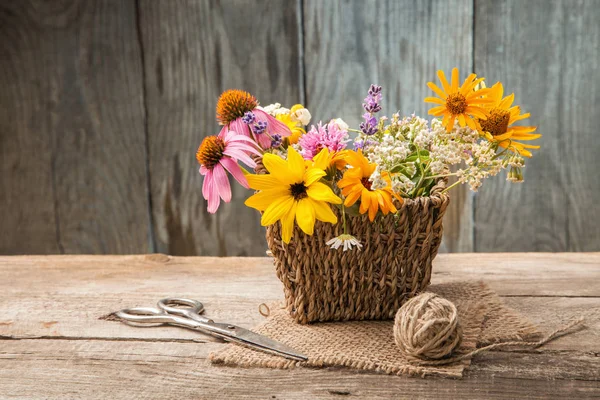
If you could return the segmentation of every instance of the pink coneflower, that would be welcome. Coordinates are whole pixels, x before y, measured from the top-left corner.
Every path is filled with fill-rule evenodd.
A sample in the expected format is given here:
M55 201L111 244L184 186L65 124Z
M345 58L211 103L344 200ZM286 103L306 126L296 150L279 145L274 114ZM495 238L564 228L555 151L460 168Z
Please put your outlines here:
M217 136L207 136L202 142L196 154L196 158L201 165L199 171L204 177L202 192L203 196L208 202L208 212L215 213L220 205L220 199L230 203L232 194L226 170L245 188L249 187L246 179L237 161L241 161L253 169L256 165L249 154L261 155L253 141L249 138L232 131L223 131Z
M307 133L301 136L298 142L301 148L301 153L304 158L311 161L323 148L327 148L332 154L338 153L344 150L349 139L347 130L341 129L335 121L332 121L325 126L320 123L316 126L313 125Z
M254 139L263 149L267 149L271 147L272 137L277 134L284 138L292 134L290 129L284 124L265 112L259 105L257 99L249 93L241 90L227 90L221 94L217 104L216 113L218 122L224 126L221 132L231 130Z

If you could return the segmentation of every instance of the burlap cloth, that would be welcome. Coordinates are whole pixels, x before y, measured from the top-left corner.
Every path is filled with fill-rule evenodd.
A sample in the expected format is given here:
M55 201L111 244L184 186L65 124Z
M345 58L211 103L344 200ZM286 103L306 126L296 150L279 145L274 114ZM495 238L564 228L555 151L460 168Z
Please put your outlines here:
M283 308L283 304L274 304L270 306L271 313L266 321L252 330L288 345L308 357L307 362L298 362L236 345L231 345L210 355L211 362L228 366L277 368L286 369L298 367L348 367L361 370L381 372L390 374L427 376L432 375L459 378L470 364L470 359L446 366L419 366L411 364L402 356L393 340L393 321L358 321L323 323L317 323L310 325L302 325L295 323ZM463 340L456 354L460 355L486 344L511 340L530 339L539 335L539 331L521 315L506 307L495 293L484 282L458 282L446 284L431 285L428 290L436 293L454 303L459 313L459 320L463 328Z

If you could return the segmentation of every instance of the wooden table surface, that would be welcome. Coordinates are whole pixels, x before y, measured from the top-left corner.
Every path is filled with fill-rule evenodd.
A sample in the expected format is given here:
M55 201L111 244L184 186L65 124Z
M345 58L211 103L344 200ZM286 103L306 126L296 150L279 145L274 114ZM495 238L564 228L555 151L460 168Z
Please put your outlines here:
M501 295L506 303L549 330L577 316L586 317L587 329L559 339L538 350L512 352L490 352L477 356L463 380L410 378L358 372L342 368L281 370L211 366L207 359L208 353L225 345L195 332L174 328L136 328L102 318L111 312L126 307L152 304L166 296L186 296L204 301L207 317L251 328L264 318L257 312L258 304L282 298L282 289L269 258L186 258L161 255L103 256L0 256L0 398L141 398L180 399L185 398L330 399L353 398L456 398L465 399L512 398L600 398L600 253L524 254L441 254L435 261L432 283L481 278Z

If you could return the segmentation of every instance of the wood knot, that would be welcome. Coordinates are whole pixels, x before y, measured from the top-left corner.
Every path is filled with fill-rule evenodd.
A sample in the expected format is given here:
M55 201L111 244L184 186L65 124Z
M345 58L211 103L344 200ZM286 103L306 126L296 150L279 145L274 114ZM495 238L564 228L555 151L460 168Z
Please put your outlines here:
M166 263L170 260L170 256L160 253L155 253L153 254L149 254L145 255L145 260L148 261L160 263Z

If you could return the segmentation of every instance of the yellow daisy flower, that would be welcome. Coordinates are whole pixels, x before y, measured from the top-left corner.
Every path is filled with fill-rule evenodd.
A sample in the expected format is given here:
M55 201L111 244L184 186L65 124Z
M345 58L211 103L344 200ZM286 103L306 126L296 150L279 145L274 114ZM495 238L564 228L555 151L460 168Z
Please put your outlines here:
M334 224L338 221L329 204L341 204L342 200L336 195L330 187L318 181L326 174L324 169L313 166L307 166L302 156L290 146L287 152L287 160L269 153L264 154L262 162L270 174L260 175L246 175L249 187L260 191L247 199L244 204L263 212L261 223L264 227L281 221L282 229L282 240L286 243L290 242L293 232L295 220L302 231L309 235L313 234L315 221L318 220Z
M428 82L428 87L436 93L439 97L426 97L424 102L434 103L439 105L430 110L429 114L438 117L443 116L442 124L449 133L453 129L455 120L457 119L461 127L468 126L476 131L479 127L473 117L481 119L486 119L484 104L489 104L491 100L484 97L490 89L474 90L476 86L484 80L484 78L476 78L476 74L470 74L459 88L459 72L457 68L452 69L451 83L448 82L443 71L439 70L437 74L442 85L443 90L432 82Z
M503 84L498 81L491 89L487 97L492 101L486 108L486 112L485 119L479 121L482 131L487 139L492 142L497 142L500 147L505 148L509 148L522 156L531 157L532 153L528 149L537 149L541 146L517 142L518 141L529 141L534 140L542 136L541 134L533 134L536 130L536 126L510 126L515 122L529 117L530 113L522 114L519 106L512 106L514 99L514 93L503 98Z
M391 180L388 174L382 176L387 183L386 187L382 189L372 189L369 178L376 169L376 164L370 163L364 156L361 149L357 152L348 150L346 154L346 161L352 167L345 171L343 177L338 183L338 187L340 187L345 198L344 205L349 208L360 199L359 213L364 214L368 212L369 220L373 222L379 209L385 216L390 212L395 213L397 210L393 203L393 196L402 202L402 199L393 192L391 188Z
M328 148L324 148L311 160L305 160L307 166L313 166L324 170L327 172L333 173L337 170L343 170L347 164L346 158L348 150L343 150L334 152L330 152Z
M306 133L305 129L301 125L299 122L293 120L291 116L288 114L281 113L283 114L278 114L275 118L279 121L285 124L291 131L291 135L287 137L289 144L296 144L301 136Z

